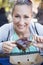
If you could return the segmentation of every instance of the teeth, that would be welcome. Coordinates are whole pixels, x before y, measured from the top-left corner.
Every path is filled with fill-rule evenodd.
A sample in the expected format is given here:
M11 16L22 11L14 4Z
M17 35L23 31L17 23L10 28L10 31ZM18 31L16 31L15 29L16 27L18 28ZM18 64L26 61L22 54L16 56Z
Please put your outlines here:
M24 26L20 27L19 25L19 28L24 28Z

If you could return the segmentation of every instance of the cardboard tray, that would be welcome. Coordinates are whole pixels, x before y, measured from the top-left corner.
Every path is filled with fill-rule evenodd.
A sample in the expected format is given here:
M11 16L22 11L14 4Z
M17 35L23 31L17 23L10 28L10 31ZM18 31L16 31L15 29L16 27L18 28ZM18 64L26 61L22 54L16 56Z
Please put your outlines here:
M10 55L10 63L14 64L25 65L37 64L43 62L43 56L40 56L39 52L30 52L24 53L26 52L22 53L15 53Z

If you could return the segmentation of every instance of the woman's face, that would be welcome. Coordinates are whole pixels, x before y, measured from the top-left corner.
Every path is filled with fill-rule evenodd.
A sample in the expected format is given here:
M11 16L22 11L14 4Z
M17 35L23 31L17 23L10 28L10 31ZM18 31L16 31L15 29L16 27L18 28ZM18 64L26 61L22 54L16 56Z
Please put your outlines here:
M31 6L25 5L16 5L13 13L13 21L14 29L17 31L22 33L26 31L29 27L31 21L32 15L32 11Z

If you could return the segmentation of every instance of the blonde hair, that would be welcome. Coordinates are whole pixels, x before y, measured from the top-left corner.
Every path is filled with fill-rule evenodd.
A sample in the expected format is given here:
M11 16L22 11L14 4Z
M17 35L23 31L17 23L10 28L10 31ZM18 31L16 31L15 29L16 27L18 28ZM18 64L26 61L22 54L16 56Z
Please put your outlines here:
M25 4L32 7L32 3L31 0L18 0L14 3L12 11L12 16L14 11L16 5L24 5Z

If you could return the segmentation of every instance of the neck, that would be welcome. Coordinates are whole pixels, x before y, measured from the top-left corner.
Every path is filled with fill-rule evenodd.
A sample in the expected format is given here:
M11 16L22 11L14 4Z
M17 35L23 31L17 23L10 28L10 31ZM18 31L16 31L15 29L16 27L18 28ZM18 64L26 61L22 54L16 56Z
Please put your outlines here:
M27 37L31 36L30 35L30 33L29 29L24 32L20 32L16 31L16 32L20 38Z

